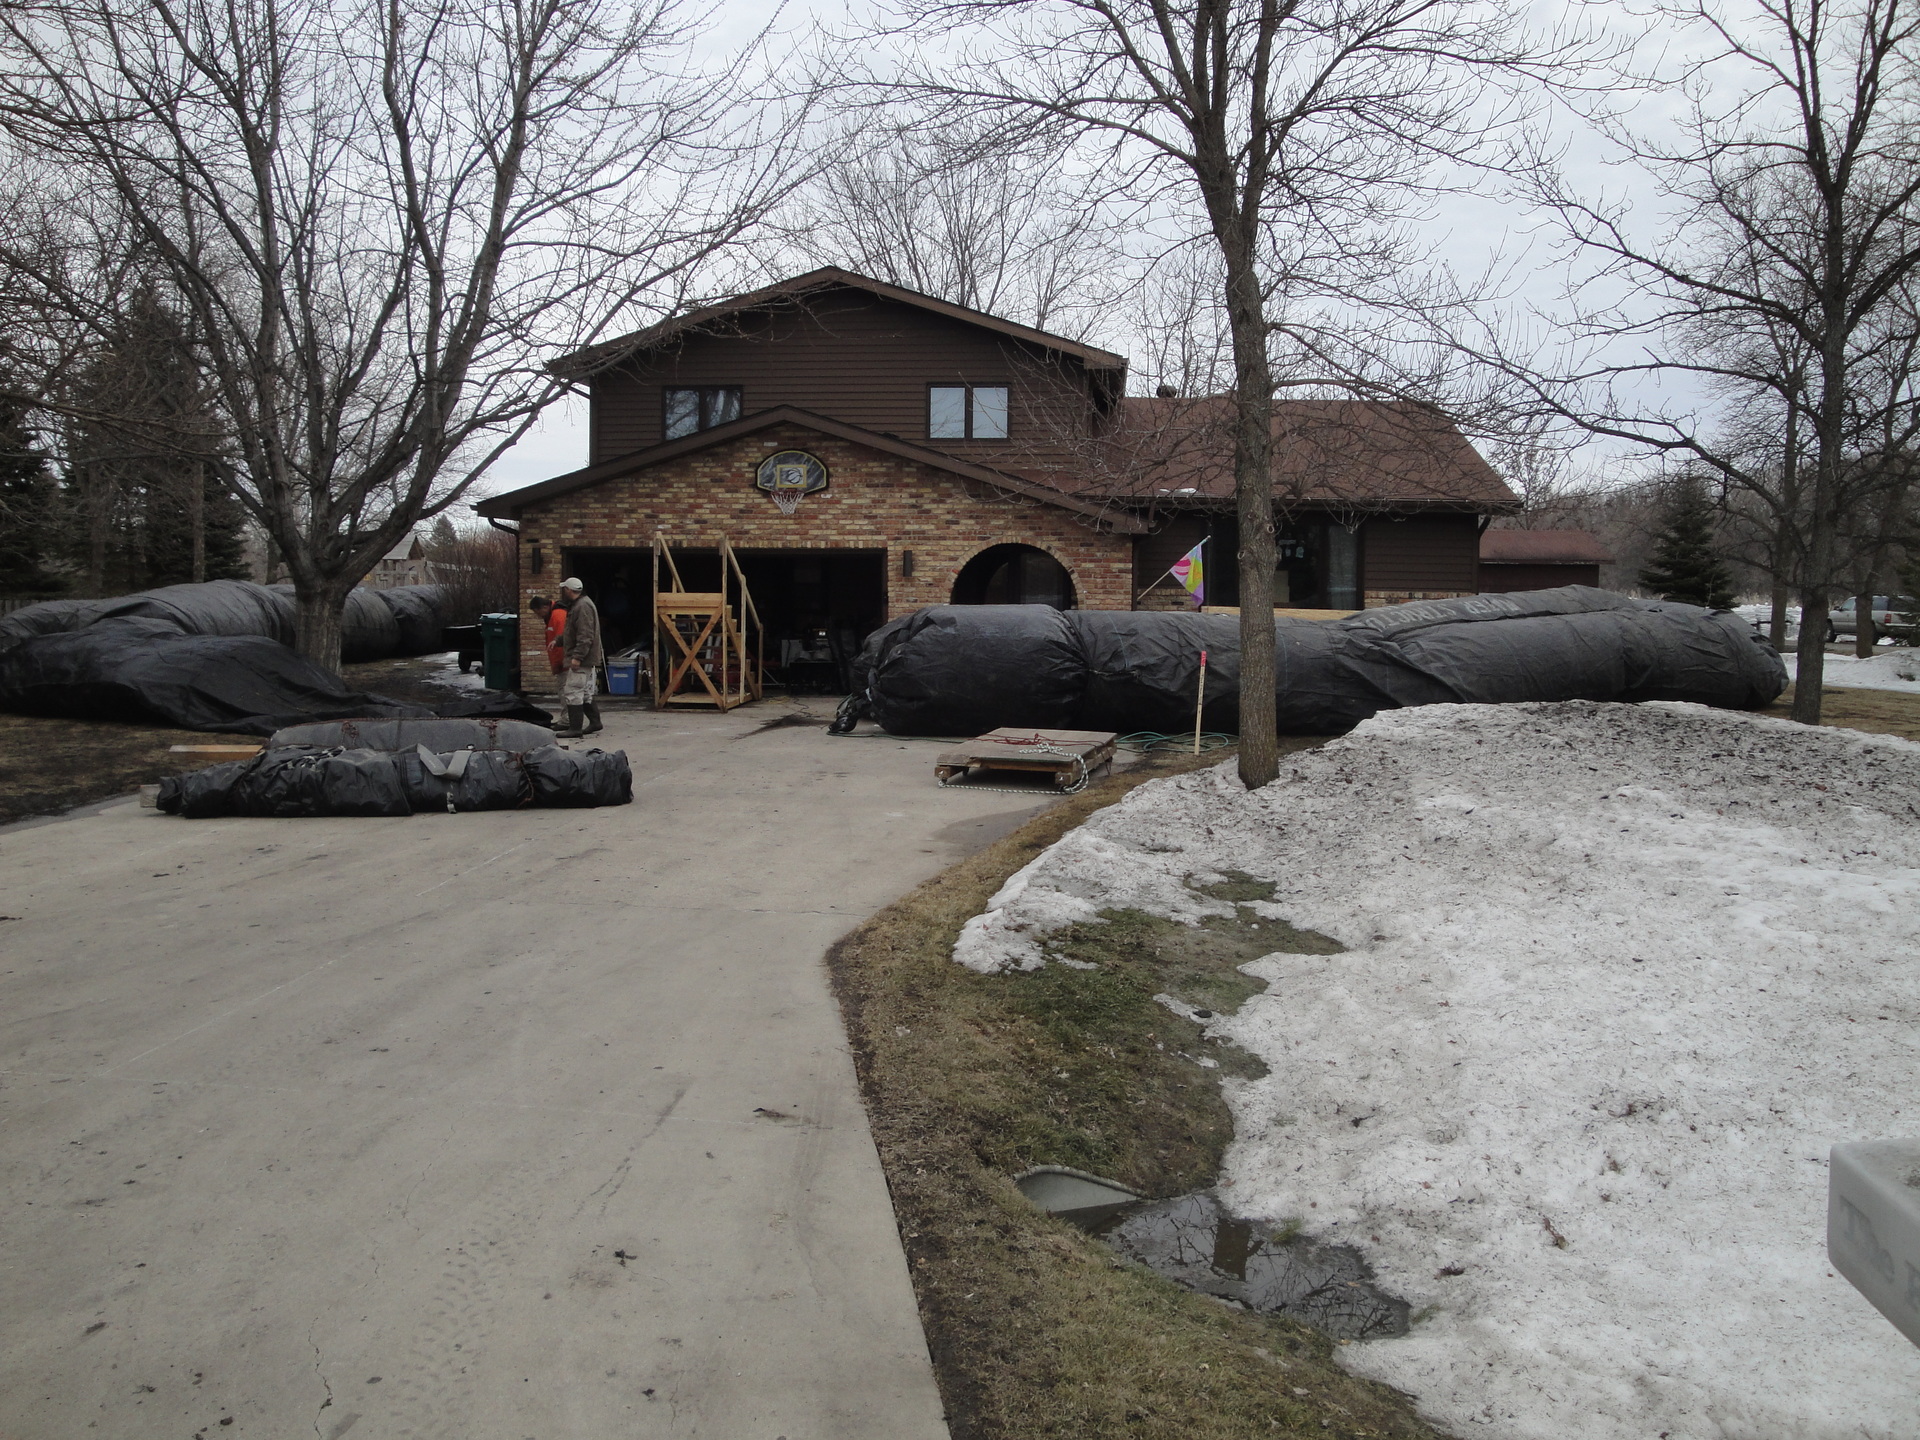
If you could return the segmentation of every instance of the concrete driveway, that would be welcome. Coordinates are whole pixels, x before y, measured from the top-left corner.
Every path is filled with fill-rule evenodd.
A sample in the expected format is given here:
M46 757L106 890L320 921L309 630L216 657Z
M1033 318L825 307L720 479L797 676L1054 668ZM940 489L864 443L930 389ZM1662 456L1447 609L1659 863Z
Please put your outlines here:
M106 1436L553 1439L700 1435L737 1440L913 1440L946 1434L897 1233L821 958L858 920L1038 811L1024 796L936 789L932 745L774 724L793 707L766 702L728 715L611 713L606 741L632 759L636 803L619 809L352 820L186 822L123 802L87 816L0 830L0 1036L0 1436L16 1440Z

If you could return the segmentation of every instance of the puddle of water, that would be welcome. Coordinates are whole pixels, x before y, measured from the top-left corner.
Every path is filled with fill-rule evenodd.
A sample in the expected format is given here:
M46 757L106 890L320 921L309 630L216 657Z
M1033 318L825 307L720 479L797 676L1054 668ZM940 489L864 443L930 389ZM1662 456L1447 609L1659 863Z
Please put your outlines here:
M1191 1289L1265 1313L1279 1313L1304 1322L1337 1339L1362 1339L1406 1334L1409 1324L1408 1303L1377 1290L1365 1260L1353 1248L1296 1237L1282 1241L1258 1225L1230 1216L1209 1191L1118 1210L1084 1227L1130 1258Z
M1015 1179L1015 1185L1027 1199L1042 1209L1084 1229L1091 1231L1144 1199L1139 1193L1107 1180L1065 1167L1041 1166L1028 1171Z

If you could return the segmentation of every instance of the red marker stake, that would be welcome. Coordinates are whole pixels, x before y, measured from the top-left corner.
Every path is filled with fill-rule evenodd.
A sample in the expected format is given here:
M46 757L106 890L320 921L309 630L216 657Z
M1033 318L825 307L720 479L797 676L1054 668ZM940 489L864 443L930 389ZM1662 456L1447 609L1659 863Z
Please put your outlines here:
M1200 659L1196 703L1193 755L1201 754L1201 732L1207 662L1207 652L1204 648L1200 653Z

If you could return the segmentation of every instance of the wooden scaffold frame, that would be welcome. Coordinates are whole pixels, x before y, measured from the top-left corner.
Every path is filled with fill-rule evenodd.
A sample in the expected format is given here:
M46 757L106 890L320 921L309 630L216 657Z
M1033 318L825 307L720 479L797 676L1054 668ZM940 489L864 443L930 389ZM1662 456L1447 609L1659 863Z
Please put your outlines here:
M712 706L723 712L762 697L763 628L735 551L725 537L719 538L720 588L717 592L686 591L667 536L655 535L652 548L653 637L652 677L655 709L663 710L671 706ZM663 566L672 588L661 588Z

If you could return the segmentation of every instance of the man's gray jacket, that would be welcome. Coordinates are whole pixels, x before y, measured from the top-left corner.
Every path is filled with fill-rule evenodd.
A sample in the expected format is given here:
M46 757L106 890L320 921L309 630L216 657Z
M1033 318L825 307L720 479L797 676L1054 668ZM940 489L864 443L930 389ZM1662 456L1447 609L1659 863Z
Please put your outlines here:
M591 600L582 594L572 602L567 611L567 619L562 638L563 654L568 662L577 661L580 671L596 669L604 660L598 611Z

